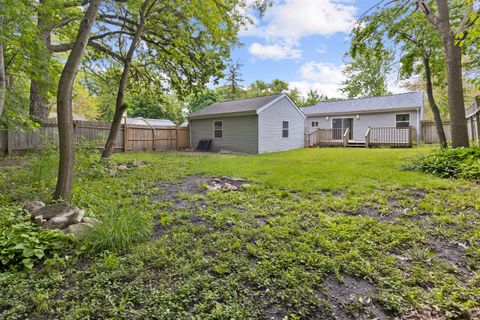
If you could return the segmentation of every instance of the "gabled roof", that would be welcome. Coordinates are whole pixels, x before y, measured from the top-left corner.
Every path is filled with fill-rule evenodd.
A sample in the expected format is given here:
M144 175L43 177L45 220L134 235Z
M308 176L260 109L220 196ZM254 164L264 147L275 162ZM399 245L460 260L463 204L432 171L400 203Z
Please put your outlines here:
M411 92L409 93L405 93L386 96L334 101L320 102L311 107L304 107L300 109L308 116L311 115L324 114L347 113L353 113L357 112L361 113L370 112L378 112L392 110L405 110L419 108L423 109L424 101L423 92Z
M192 119L197 118L207 117L216 115L235 114L246 114L251 113L256 114L259 109L268 105L277 99L281 96L286 94L276 94L272 95L245 99L224 101L215 103L209 106L202 110L192 113L188 118Z
M175 127L176 125L175 123L170 120L166 119L149 119L141 117L136 117L138 118L127 118L126 120L128 125L141 125L160 126L168 126ZM123 123L124 121L125 117L122 121Z

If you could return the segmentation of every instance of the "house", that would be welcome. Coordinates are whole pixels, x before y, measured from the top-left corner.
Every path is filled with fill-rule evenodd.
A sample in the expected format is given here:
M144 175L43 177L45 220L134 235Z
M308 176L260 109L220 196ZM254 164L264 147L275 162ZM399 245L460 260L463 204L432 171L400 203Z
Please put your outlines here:
M324 102L320 102L313 106L301 108L302 112L306 115L306 132L311 133L319 129L338 129L338 134L345 133L348 127L349 140L354 141L364 141L368 128L389 128L395 135L407 130L396 130L392 128L400 129L411 127L416 134L417 143L420 136L420 123L424 117L424 97L423 92L412 92L385 96Z
M202 139L212 139L210 150L215 151L226 150L243 153L261 153L287 150L304 147L304 138L305 116L286 93L215 103L202 110L192 113L188 118L190 130L190 144L194 149Z

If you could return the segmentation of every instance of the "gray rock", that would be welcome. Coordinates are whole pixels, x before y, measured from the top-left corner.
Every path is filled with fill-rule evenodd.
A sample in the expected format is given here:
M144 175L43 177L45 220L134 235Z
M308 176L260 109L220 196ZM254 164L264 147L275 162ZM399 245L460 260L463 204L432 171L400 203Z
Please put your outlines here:
M95 226L91 223L85 222L80 222L82 223L73 224L62 230L64 231L64 232L73 234L74 241L75 240L80 240L84 238L88 231L92 229Z
M69 222L69 218L64 216L57 216L59 217L54 217L50 219L45 223L44 228L49 229L62 229L68 226Z
M74 214L78 211L81 210L76 207L72 205L65 203L54 203L56 204L47 205L31 213L33 219L37 216L42 215L44 219L48 220L54 217L62 216L67 217Z
M26 201L23 206L23 210L24 209L31 213L44 207L45 207L45 203L44 203L40 201Z
M207 186L207 190L212 191L217 191L221 189L222 188L221 185L215 184L213 185L211 185Z
M238 188L235 186L228 183L225 183L223 187L223 190L226 191L236 191Z
M69 224L73 224L80 223L83 219L84 214L84 210L76 210L75 213L69 216L68 215L69 223Z
M38 225L39 226L44 226L47 221L47 220L42 218L44 217L40 215L41 216L36 216L34 219L34 223Z
M125 165L118 165L117 168L118 171L123 171L128 169L129 168Z
M84 222L89 223L95 225L103 223L98 219L91 217L83 217L82 221L80 222Z

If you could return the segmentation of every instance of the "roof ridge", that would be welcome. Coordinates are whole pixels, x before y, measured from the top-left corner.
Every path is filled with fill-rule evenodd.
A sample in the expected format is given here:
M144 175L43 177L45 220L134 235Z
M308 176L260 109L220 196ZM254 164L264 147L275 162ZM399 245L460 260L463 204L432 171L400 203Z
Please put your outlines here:
M266 95L254 97L246 98L236 99L232 99L215 102L215 104L220 103L230 102L246 100L250 100L262 98L268 97L285 94L285 93L281 92L283 93L278 93Z
M349 99L344 99L325 101L321 101L316 103L315 105L303 107L301 108L306 108L315 106L322 103L332 103L346 101L364 100L369 99L376 99L380 98L397 96L402 95L410 94L425 93L422 91L415 91L411 92L407 92L394 94L380 96L370 97L355 98Z

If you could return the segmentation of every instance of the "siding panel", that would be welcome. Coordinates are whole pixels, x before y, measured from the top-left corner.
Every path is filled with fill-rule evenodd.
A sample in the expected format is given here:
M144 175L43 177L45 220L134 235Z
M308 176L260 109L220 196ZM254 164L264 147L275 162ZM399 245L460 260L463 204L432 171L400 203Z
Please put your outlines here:
M304 118L286 96L264 110L258 115L259 121L259 153L281 151L305 147L304 146L304 128L305 122ZM282 138L282 121L289 121L289 138Z
M196 119L190 120L191 140L191 147L195 149L200 139L212 139L211 151L229 150L231 151L245 153L258 153L258 119L257 115L249 115L245 116L216 117L205 119ZM213 135L213 124L215 120L223 120L223 138L215 138Z

